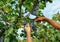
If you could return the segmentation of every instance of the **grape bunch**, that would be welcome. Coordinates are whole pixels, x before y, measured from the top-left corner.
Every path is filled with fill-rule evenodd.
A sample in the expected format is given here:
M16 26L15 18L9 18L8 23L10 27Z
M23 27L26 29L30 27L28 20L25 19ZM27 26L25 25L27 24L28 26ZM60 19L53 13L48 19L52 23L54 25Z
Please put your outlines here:
M37 26L33 23L35 22L31 22L30 25L30 26L34 33L34 36L36 36L37 30Z
M35 22L31 22L29 23L30 25L31 31L35 32L32 34L35 36L36 36L37 30L37 26L33 23ZM28 23L24 22L22 24L25 28L25 25Z
M25 28L25 25L28 23L26 22L22 22L22 24Z

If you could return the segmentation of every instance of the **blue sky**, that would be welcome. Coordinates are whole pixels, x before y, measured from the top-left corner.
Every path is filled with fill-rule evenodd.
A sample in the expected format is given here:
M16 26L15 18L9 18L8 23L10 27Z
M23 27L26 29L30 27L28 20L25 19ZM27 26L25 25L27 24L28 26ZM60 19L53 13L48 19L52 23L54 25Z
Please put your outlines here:
M60 13L60 0L53 0L53 2L51 3L47 2L46 5L46 6L42 11L42 12L44 15L46 17L51 19L52 18L52 14L56 14L59 10Z

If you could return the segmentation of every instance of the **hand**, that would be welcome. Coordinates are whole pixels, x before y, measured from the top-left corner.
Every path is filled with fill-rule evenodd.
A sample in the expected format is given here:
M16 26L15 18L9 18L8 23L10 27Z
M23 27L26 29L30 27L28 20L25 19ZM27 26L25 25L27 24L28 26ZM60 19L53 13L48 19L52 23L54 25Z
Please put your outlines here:
M29 23L25 25L25 29L26 33L30 33L31 32Z
M35 18L35 21L38 22L44 21L45 17L41 16L39 16Z

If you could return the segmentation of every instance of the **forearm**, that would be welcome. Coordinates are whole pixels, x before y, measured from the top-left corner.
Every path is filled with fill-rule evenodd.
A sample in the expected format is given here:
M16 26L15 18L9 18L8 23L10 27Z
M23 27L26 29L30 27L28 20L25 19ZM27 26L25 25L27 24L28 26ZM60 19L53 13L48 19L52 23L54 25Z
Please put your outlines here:
M55 21L51 20L47 18L45 18L46 23L47 22L57 29L60 30L60 24Z
M31 36L31 32L29 23L25 25L25 29L27 36L27 42L32 42Z
M27 42L32 42L31 35L30 33L27 33Z

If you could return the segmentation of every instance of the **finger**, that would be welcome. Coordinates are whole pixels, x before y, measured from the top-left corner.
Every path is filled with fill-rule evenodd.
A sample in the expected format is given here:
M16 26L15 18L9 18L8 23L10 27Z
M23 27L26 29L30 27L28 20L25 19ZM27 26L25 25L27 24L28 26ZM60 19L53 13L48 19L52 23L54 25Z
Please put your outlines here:
M25 27L29 27L29 23L28 22L25 26Z
M34 20L37 22L41 22L41 20L37 19Z
M38 15L35 19L39 18L39 17Z
M35 18L35 21L39 21L38 17L36 20Z
M29 23L26 24L29 26Z
M38 15L35 19L35 21L38 21L39 20L39 16Z
M38 22L42 22L40 21L35 21Z

